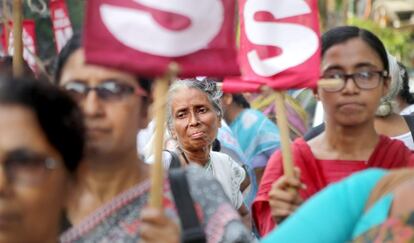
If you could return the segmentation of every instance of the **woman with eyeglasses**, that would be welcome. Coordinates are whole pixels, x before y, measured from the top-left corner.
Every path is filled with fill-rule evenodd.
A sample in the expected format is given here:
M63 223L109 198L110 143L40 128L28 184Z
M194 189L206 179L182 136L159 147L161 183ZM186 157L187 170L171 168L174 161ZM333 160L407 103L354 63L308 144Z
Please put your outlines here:
M57 243L63 222L63 211L69 184L72 179L82 157L84 141L84 129L82 121L82 115L76 104L64 93L48 83L35 80L21 79L12 79L4 77L0 79L0 196L0 242L9 243L35 243L39 242L50 243Z
M72 96L83 110L86 127L86 148L85 155L76 174L76 179L70 187L70 192L67 198L66 214L70 228L61 235L61 242L153 242L181 242L180 220L168 180L165 181L163 205L165 209L161 210L147 207L147 200L150 187L149 166L138 156L136 136L139 130L146 127L150 97L150 82L126 71L86 63L80 35L76 33L63 49L58 58L55 82ZM189 192L194 202L204 234L208 242L250 242L249 232L245 229L237 212L232 207L224 192L217 181L201 172L201 168L191 167L186 169L186 177L189 187Z
M270 159L266 169L256 198L253 204L253 216L261 235L265 235L284 219L290 215L306 200L329 184L340 180L355 172L372 167L388 169L410 166L414 165L414 159L411 153L401 141L391 139L382 135L378 135L374 128L374 117L382 96L386 94L389 88L389 66L386 51L381 41L373 34L366 30L351 26L333 28L322 36L322 57L321 70L323 78L334 78L343 81L336 86L325 88L318 88L316 96L322 103L325 111L326 130L318 136L308 141L301 138L295 141L292 146L295 167L295 177L288 177L283 175L282 155L279 151L275 152Z
M403 90L404 83L408 82L408 76L404 66L398 63L396 59L392 55L388 55L388 59L390 72L390 87L387 94L381 98L380 104L376 112L376 116L374 120L374 126L378 134L386 135L391 138L401 140L412 152L414 149L414 117L407 115L398 115L398 107L396 99L398 94ZM313 128L304 135L304 140L309 140L322 133L326 125L322 123L322 124Z

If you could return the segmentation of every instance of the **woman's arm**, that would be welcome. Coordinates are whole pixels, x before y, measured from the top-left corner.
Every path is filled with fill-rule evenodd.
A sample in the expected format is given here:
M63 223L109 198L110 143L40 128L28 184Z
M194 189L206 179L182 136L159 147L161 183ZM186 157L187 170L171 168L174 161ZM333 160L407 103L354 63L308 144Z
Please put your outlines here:
M238 208L240 209L237 210L240 215L241 218L243 222L247 229L252 230L252 225L250 213L248 209L244 203Z
M290 217L275 230L262 240L263 243L278 242L291 243L298 242L317 243L346 242L351 239L353 230L355 225L362 214L367 200L376 183L387 173L383 170L375 169L370 169L356 174L339 183L331 185L310 199L294 214Z

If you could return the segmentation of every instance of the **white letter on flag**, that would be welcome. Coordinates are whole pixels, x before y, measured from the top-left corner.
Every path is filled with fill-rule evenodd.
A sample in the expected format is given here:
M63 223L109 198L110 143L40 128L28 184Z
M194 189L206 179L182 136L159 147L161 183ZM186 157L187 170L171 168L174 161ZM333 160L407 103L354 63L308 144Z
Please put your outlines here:
M162 26L154 19L149 11L119 7L107 4L103 4L100 9L101 18L104 24L116 39L125 45L136 50L150 54L168 57L177 57L193 53L207 47L208 44L217 36L221 29L224 18L224 6L220 0L133 0L148 7L181 15L189 18L191 22L189 26L185 29L176 31L167 29Z
M247 0L243 13L245 24L245 30L248 40L254 44L259 45L275 46L282 49L281 55L261 60L256 51L250 51L247 55L251 67L256 74L265 77L269 77L302 63L314 55L318 48L318 37L312 29L298 24L269 22L257 21L253 18L255 14L262 11L269 12L277 19L292 17L311 13L311 10L305 1L301 0Z

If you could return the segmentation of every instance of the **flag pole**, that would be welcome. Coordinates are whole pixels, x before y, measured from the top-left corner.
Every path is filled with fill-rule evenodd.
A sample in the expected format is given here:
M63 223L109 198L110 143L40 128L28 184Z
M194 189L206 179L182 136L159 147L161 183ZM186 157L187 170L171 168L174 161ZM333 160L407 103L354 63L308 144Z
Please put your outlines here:
M177 63L171 63L168 68L166 75L162 77L155 80L154 100L155 120L156 125L155 126L154 154L154 162L151 166L151 187L149 199L149 205L155 208L162 208L163 191L164 173L164 167L162 159L162 154L164 138L166 117L166 98L169 86L169 82L178 74L179 68Z
M283 161L284 175L290 177L294 177L292 151L291 152L290 142L289 129L286 111L284 100L285 92L277 90L279 91L275 91L274 90L275 94L276 116L277 124L279 128L280 132L281 149Z
M23 46L22 31L23 33L22 26L22 0L13 0L13 44L14 48L13 57L13 75L14 77L18 77L22 76L23 72Z
M9 10L8 8L7 1L3 1L2 5L3 11L4 27L5 43L5 47L8 47L9 43L10 25L10 20L11 22ZM4 52L5 53L7 54L8 52L9 51L5 49Z

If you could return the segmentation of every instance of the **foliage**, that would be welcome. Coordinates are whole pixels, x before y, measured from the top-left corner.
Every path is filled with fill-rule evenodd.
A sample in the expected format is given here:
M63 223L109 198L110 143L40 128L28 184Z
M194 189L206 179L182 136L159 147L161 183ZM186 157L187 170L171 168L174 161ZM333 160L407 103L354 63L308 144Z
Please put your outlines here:
M27 4L27 1L24 1L24 6L23 13L25 19L31 19L35 20L36 26L37 50L38 55L40 59L49 62L56 54L54 39L53 29L51 21L49 12L43 15L36 13L32 12ZM67 5L72 25L75 30L79 30L82 26L84 11L84 6L87 0L66 0ZM46 1L48 5L50 1Z
M407 64L411 63L409 58L412 58L413 50L414 45L412 40L413 36L411 31L407 30L402 30L391 28L381 28L378 24L371 20L364 20L356 18L351 18L348 24L355 25L364 28L373 32L382 40L388 51L398 59L404 63Z

